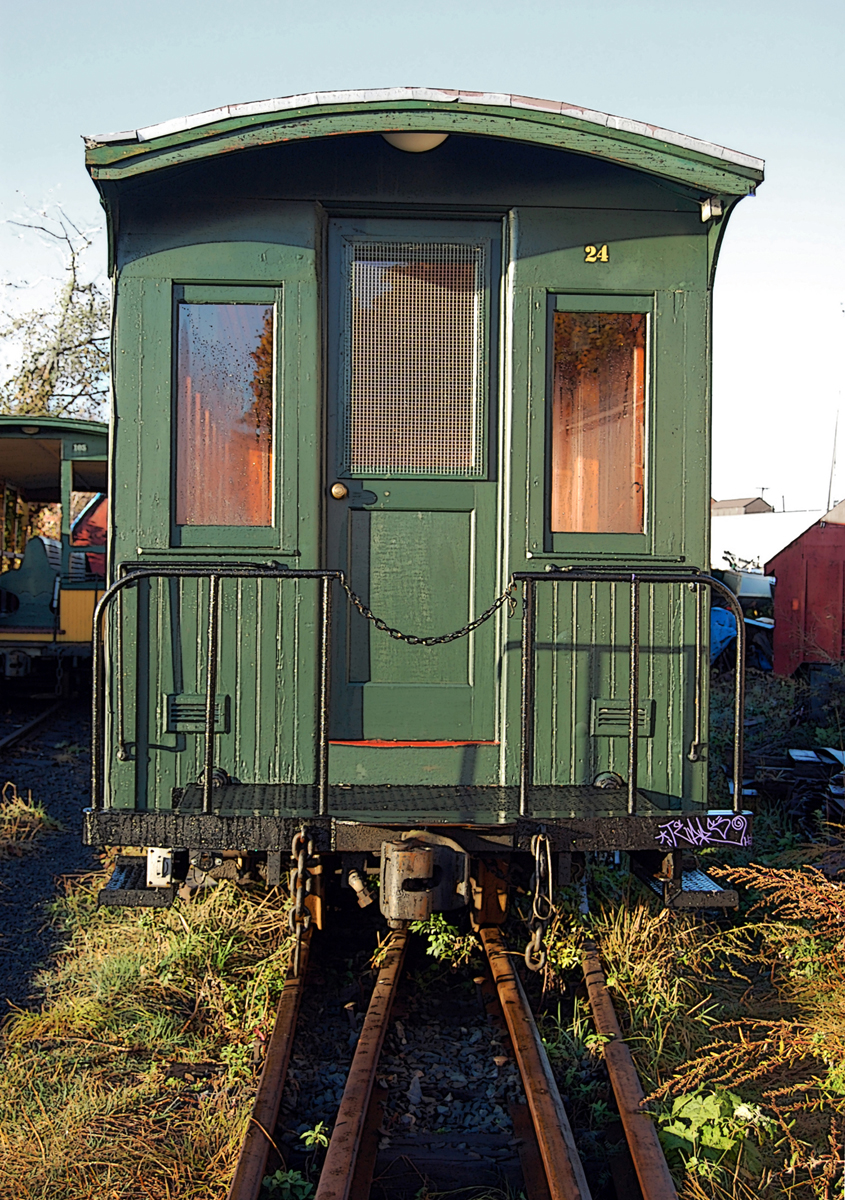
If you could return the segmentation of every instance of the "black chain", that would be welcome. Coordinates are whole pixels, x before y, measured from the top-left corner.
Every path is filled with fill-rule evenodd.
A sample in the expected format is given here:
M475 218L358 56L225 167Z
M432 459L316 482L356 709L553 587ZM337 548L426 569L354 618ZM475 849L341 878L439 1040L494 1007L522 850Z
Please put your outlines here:
M313 842L309 839L304 825L294 836L291 851L294 867L291 873L290 890L294 903L288 914L289 928L295 935L295 944L293 960L293 977L298 978L300 973L302 940L303 933L311 924L311 912L305 906L306 895L310 892L310 878L306 872L307 861L313 854Z
M461 628L447 634L427 637L406 634L390 626L383 620L375 615L372 611L352 589L344 577L340 576L339 581L351 602L363 617L372 623L378 629L396 640L403 641L411 645L430 646L446 644L468 635L492 617L505 603L509 603L509 615L513 615L515 602L514 593L517 584L511 579L506 589L484 612Z

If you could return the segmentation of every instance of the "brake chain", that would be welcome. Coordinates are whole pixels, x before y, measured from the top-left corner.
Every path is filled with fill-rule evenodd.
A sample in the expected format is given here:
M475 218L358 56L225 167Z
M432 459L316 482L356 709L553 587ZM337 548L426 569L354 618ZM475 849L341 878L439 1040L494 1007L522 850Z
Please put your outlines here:
M311 879L306 870L308 859L312 857L314 848L312 839L308 838L304 824L292 839L291 854L294 863L290 880L290 892L294 902L288 914L288 922L290 930L296 937L293 961L293 976L298 979L300 973L302 938L304 932L311 924L312 914L305 904L305 900L311 889Z
M408 634L388 625L384 620L375 615L369 607L352 589L342 574L339 581L350 601L361 615L378 629L394 639L418 646L433 646L447 644L466 636L486 622L505 604L509 604L509 616L513 615L515 604L514 592L517 585L512 578L506 588L484 612L461 628L447 634L425 637Z
M541 971L546 967L547 955L543 940L547 927L554 913L552 890L552 865L550 840L544 832L532 836L531 849L535 862L531 927L532 933L526 948L524 957L527 968L535 973Z

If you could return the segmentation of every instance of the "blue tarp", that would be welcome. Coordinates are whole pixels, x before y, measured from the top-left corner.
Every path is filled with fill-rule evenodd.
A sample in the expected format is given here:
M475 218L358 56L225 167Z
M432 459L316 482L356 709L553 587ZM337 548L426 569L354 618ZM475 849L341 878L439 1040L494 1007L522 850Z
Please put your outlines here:
M713 607L710 612L710 661L711 663L736 639L736 619L733 613L726 609Z
M744 622L746 629L746 658L748 665L767 671L772 670L771 638L772 628L771 622L746 618ZM736 618L730 610L713 607L710 612L710 659L711 665L719 655L736 640ZM761 635L755 636L757 630L762 631Z

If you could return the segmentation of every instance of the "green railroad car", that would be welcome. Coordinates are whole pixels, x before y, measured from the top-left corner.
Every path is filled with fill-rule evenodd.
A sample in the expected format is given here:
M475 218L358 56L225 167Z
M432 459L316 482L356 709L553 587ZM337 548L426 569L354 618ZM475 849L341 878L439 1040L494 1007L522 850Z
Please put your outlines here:
M763 180L761 160L676 133L566 104L508 95L396 89L316 94L230 107L131 132L87 139L87 163L107 213L115 304L111 586L97 612L94 797L85 823L90 842L148 847L148 863L122 861L105 902L166 903L179 883L222 870L258 870L273 883L299 830L366 902L366 872L382 870L381 907L394 922L437 909L489 906L490 865L548 852L561 880L585 851L624 851L671 904L731 902L687 861L697 846L748 844L751 816L741 810L740 743L730 810L708 803L707 641L709 534L711 301L717 255L731 210Z

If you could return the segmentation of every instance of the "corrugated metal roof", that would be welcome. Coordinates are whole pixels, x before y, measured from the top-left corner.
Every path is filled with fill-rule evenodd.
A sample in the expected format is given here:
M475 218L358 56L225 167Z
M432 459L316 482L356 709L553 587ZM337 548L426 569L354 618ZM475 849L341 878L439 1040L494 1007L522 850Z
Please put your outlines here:
M358 105L388 102L414 101L484 105L492 107L526 109L570 117L606 128L647 137L688 150L704 154L724 162L760 171L764 169L764 160L699 139L653 125L581 107L570 103L502 93L489 93L425 88L400 87L394 88L317 92L222 107L133 130L84 138L88 147L130 142L145 142L232 118L282 113L288 110L331 105Z

